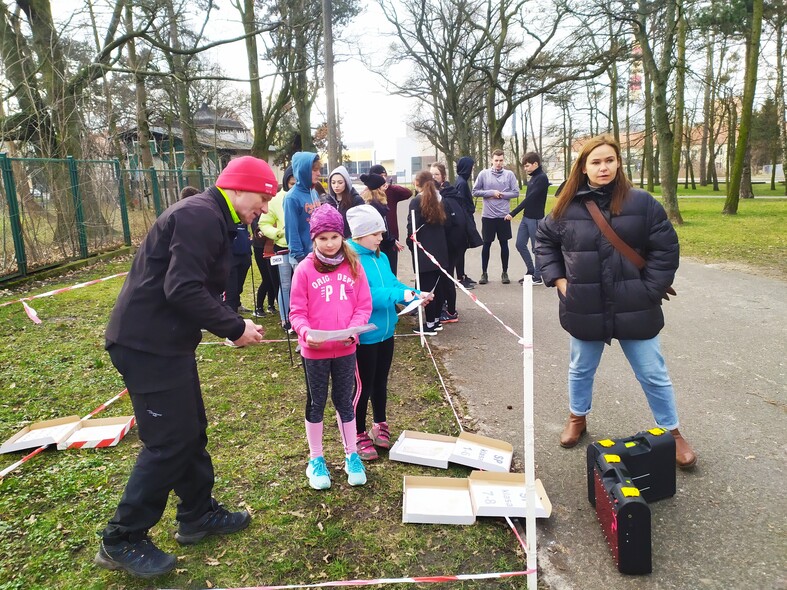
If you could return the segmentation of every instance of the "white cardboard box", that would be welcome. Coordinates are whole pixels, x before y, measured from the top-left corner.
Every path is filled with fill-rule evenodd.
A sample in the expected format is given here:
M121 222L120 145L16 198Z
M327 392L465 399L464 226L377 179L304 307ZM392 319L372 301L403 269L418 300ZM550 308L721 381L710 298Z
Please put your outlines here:
M449 478L418 476L405 476L403 487L403 505L402 522L407 523L447 524L469 525L475 523L475 518L469 488L469 480L465 478Z
M513 455L513 448L511 444L504 441L470 433L462 432L456 440L455 447L449 458L450 462L457 463L477 469L496 472L509 472Z
M76 430L65 440L58 442L57 446L58 450L86 448L101 448L114 446L118 444L135 424L135 416L124 416L120 417L81 420Z
M34 423L24 428L0 445L0 453L6 453L60 443L67 438L79 427L81 417L75 415Z
M455 447L456 438L442 435L431 434L405 430L400 435L398 439L389 451L389 459L398 461L445 469L448 469L448 461Z
M525 475L521 473L497 473L481 471L473 471L468 478L470 491L474 512L477 517L526 517L526 484ZM548 518L551 514L552 507L540 479L535 479L536 495L535 518Z

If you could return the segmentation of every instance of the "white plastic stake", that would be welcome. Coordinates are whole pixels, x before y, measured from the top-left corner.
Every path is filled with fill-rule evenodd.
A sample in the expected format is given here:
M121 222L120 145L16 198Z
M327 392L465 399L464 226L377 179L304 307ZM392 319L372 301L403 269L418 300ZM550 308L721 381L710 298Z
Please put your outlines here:
M424 306L422 305L418 307L418 320L420 333L420 343L423 349L425 345L424 324ZM420 286L418 254L418 247L414 244L413 250L414 256L415 283L416 289L420 290ZM411 219L412 235L414 236L414 240L417 240L417 231L415 217L415 213L414 209L411 213Z
M537 590L537 550L535 509L536 503L534 442L534 393L533 370L533 287L531 275L526 275L523 285L523 330L522 334L523 352L524 410L524 450L526 489L526 533L527 555L527 569L533 572L527 575L527 584L528 590Z

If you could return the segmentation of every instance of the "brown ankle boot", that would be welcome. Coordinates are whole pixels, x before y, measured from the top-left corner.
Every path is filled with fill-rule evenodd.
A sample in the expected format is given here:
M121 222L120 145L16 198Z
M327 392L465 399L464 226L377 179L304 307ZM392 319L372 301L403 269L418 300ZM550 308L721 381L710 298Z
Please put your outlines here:
M587 429L585 416L577 416L570 413L568 421L561 434L560 439L560 445L565 448L571 448L577 445L580 439Z
M676 463L679 468L684 469L692 468L697 463L697 457L688 442L682 436L678 429L674 429L670 431L675 439L676 447Z

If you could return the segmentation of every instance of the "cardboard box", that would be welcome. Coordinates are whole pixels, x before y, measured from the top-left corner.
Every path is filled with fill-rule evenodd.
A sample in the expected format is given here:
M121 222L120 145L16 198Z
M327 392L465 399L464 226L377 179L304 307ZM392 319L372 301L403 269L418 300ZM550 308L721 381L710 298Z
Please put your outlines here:
M473 471L468 478L474 512L477 517L526 517L526 484L525 475L521 473L497 473L481 471ZM540 479L535 479L536 497L535 518L548 518L551 514L552 507Z
M509 472L513 455L513 448L511 444L504 441L470 433L462 432L456 440L455 447L448 461L478 469L496 472Z
M400 435L398 439L389 452L389 459L397 461L447 469L449 459L455 447L456 438L442 435L431 434L405 430Z
M135 424L135 416L124 416L112 418L90 419L80 421L78 427L66 440L58 442L57 450L85 448L101 448L114 446L118 444Z
M0 453L5 453L34 448L59 443L68 438L79 426L81 417L75 415L34 423L24 428L0 445Z
M469 525L475 523L475 516L470 495L468 478L448 478L417 476L405 476L403 487L403 509L402 522L407 523L447 524Z

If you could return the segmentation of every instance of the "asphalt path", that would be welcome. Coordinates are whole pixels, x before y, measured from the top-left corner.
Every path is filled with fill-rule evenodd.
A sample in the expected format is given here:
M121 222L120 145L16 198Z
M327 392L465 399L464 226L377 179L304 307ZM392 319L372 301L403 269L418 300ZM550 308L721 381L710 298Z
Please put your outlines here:
M553 506L552 518L538 522L538 557L541 582L554 589L782 589L787 588L787 505L784 500L787 390L787 283L683 259L674 285L679 295L664 304L666 326L661 335L663 351L677 393L681 430L699 456L697 467L691 472L677 471L677 495L651 504L653 574L629 577L618 572L586 494L585 443L566 451L557 441L568 414L567 397L568 335L559 325L556 289L533 286L536 477L541 479ZM506 440L515 446L515 465L523 471L523 374L521 348L513 337L465 295L458 293L459 323L451 324L430 341L446 366L448 379L467 405L470 424L482 434ZM588 418L589 435L581 442L632 435L655 425L644 396L618 345L606 348L595 382L593 410ZM499 244L492 246L488 285L477 286L473 293L518 334L522 332L522 288L516 281L524 275L524 265L511 240L510 285L502 285ZM467 273L477 281L480 276L480 247L467 253ZM399 275L404 280L413 277L407 250L400 256ZM400 207L401 222L407 209Z

